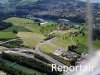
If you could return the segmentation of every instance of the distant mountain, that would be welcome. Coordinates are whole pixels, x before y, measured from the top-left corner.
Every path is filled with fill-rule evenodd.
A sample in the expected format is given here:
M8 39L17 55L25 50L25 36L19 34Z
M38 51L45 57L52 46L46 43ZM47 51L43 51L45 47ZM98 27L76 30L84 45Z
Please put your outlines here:
M71 20L71 19L77 21L84 22L85 14L85 2L84 2L80 0L0 0L0 3L3 3L1 4L0 5L0 14L3 18L8 17L14 16L21 17L25 17L29 16L27 17L31 16L29 17L33 16L47 18L52 18L50 17L57 18L67 18ZM100 10L97 9L93 12L95 13ZM95 7L99 6L96 3ZM6 15L5 17L1 15ZM98 14L94 15L97 16L98 16Z
M84 13L84 3L78 0L2 0L4 1L0 1L2 3L6 3L4 6L4 11L6 15L7 13L7 16L11 16L15 15L13 16L24 17L29 15L33 16L46 17L54 17L58 18L59 16L59 18L63 17L61 18L66 17L70 17L68 16L74 17L79 15L83 15Z
M38 0L0 0L0 3L4 4L11 3L9 4L14 3L21 3L30 2L34 2Z
M0 0L0 3L4 4L8 3L9 0Z

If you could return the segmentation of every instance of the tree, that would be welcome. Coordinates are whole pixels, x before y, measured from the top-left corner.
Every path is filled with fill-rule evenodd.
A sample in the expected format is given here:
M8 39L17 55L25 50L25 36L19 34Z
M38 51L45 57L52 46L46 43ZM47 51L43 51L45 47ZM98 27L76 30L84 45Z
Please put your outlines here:
M86 34L83 32L82 35L83 36Z
M42 26L41 25L38 21L38 26Z
M16 34L19 32L17 30L13 30L13 33Z
M78 47L74 45L70 46L68 46L68 50L70 51L74 51L75 47L76 48Z
M36 75L36 73L33 74Z

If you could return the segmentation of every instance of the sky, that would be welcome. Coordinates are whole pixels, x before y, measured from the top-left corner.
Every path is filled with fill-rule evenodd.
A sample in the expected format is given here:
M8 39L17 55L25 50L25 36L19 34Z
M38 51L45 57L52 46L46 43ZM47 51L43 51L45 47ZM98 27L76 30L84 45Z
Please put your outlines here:
M100 4L100 0L91 0L91 2L95 3L99 2ZM87 0L83 0L81 1L85 1Z

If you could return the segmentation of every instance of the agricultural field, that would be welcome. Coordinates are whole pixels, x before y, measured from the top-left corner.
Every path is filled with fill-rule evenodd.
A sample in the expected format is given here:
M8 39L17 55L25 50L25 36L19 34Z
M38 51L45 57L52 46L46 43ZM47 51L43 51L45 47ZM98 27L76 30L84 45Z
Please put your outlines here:
M46 54L59 61L60 62L61 62L66 65L70 65L70 62L60 57L53 54L51 53L57 49L58 48L54 48L56 47L49 45L51 44L42 44L39 49L40 49L40 51Z
M50 45L51 44L43 44L40 46L40 50L43 52L48 54L53 52L53 51L57 49L55 47Z
M86 35L82 36L82 34L80 34L75 37L73 37L73 41L75 42L78 47L78 48L74 50L79 53L83 53L87 48L87 39Z
M60 24L56 22L49 22L40 26L39 27L39 23L38 22L34 22L33 20L22 18L13 17L9 18L5 20L4 21L4 22L8 22L13 24L13 26L4 30L5 31L11 31L15 29L16 30L20 32L20 31L24 31L29 32L29 31L37 33L42 33L43 35L47 35L55 29L55 27L61 26L60 25Z
M48 22L48 23L41 26L40 27L38 23L33 21L33 20L22 18L14 17L10 17L12 18L9 18L5 20L2 21L9 23L12 23L13 26L10 27L3 30L2 31L2 32L6 32L9 33L7 32L12 33L15 29L18 33L16 36L20 37L23 41L23 44L26 46L32 47L36 47L37 44L42 40L46 38L44 35L47 35L52 32L53 28L57 26L59 24L55 22Z
M3 21L6 22L12 23L12 26L3 30L2 31L2 35L0 35L0 38L12 38L19 37L23 42L22 46L23 45L34 49L41 43L42 43L43 40L45 43L46 44L41 44L39 48L41 52L42 52L61 62L68 65L69 64L70 66L69 62L62 58L51 53L54 51L59 48L61 48L67 50L68 50L68 47L74 45L78 47L74 50L79 53L85 52L84 51L86 48L86 38L87 34L86 27L85 25L79 26L81 27L77 29L77 28L63 29L65 28L67 27L61 25L60 23L54 22L50 22L40 25L39 23L32 20L23 18L22 18L13 17L9 18ZM49 39L49 42L47 42L43 39L46 39L49 34L51 35L52 34L56 37L54 38ZM73 37L73 36L70 34L74 32L79 33L78 35ZM85 34L83 37L82 32L80 35L79 31L82 30ZM15 34L13 33L14 29L15 30L19 33ZM3 34L7 33L6 34L6 35ZM62 29L60 28L64 28Z
M84 24L83 26L81 26L80 30L81 28L84 33L84 36L83 33L79 33L78 35L73 37L73 36L70 35L71 32L79 32L79 29L70 29L70 31L66 31L63 33L62 34L64 35L59 34L61 35L52 40L52 43L63 48L68 49L68 46L75 45L78 47L74 50L79 53L80 53L84 52L87 48L87 38L86 40L87 36L87 28ZM56 31L56 33L57 33L57 32Z
M16 17L13 17L9 18L5 20L4 21L4 22L8 22L13 24L15 26L22 26L29 25L33 25L34 23L34 21L29 19L21 18Z
M16 36L21 38L23 41L23 45L33 48L34 48L44 39L45 39L48 34L53 34L57 37L50 42L58 46L59 47L63 48L68 49L68 46L75 45L79 46L78 47L76 50L76 52L82 53L84 50L85 48L86 50L86 35L84 36L82 36L82 34L77 35L79 36L74 37L70 36L70 33L73 32L79 32L79 29L74 29L74 28L67 30L57 30L57 28L61 27L61 24L56 22L50 22L43 24L40 26L39 23L33 21L33 20L22 18L14 17L10 17L12 18L9 18L5 20L2 21L12 23L13 26L10 27L3 30L2 31L1 36L0 34L0 38L15 38ZM87 34L87 29L86 25L83 25L79 28L83 30L83 32ZM14 30L18 31L18 34L17 35L12 33L13 31ZM8 35L2 35L3 33L6 34ZM80 50L81 49L83 50Z
M1 31L4 32L13 32L13 30L15 30L21 32L32 32L30 30L24 27L18 26L12 26L4 30Z
M60 26L60 24L56 22L48 22L48 23L41 25L41 29L40 30L43 35L47 35L54 31L56 28Z
M39 45L40 41L41 41L46 38L45 37L45 36L41 34L29 32L20 32L16 35L19 37L23 40L23 44L26 46L28 46L32 48L35 48L37 45L38 43Z
M97 40L93 41L94 46L98 49L100 48L100 40Z
M68 46L73 45L75 45L74 40L73 42L72 36L71 38L69 33L66 33L64 34L60 36L59 36L52 41L53 44L54 42L54 44L63 48L66 48L67 50Z
M36 24L33 20L22 18L13 17L9 18L5 20L4 21L4 22L8 22L13 24L13 26L12 27L5 30L3 31L11 31L12 29L16 29L18 31L23 31L30 32L28 31L36 32L40 32L40 30L37 22Z
M36 33L40 33L41 35L41 30L40 32L41 27L36 24L34 25L28 25L24 27L26 28L32 32Z
M0 39L12 39L17 37L16 34L15 34L11 32L0 32Z

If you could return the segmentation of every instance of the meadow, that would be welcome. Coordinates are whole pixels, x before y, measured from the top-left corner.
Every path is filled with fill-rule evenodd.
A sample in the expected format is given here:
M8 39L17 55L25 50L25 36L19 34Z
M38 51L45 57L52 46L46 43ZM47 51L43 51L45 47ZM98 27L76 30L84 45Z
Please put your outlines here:
M46 38L45 37L45 36L41 34L29 32L20 32L16 35L19 37L23 40L23 45L33 48L35 48L40 42L41 41Z
M39 49L40 49L40 51L48 55L62 63L68 66L71 65L70 62L60 57L53 54L51 53L57 49L55 47L50 45L51 44L44 44L42 45L41 45Z
M68 33L66 33L64 34L60 36L59 36L52 41L53 44L54 42L54 44L63 48L66 48L67 50L68 46L73 45L75 44L72 38L73 37L68 36L71 34Z
M17 37L16 34L15 34L11 32L0 32L0 39L12 39Z
M55 47L50 45L51 44L43 44L40 46L40 50L45 53L51 53L55 50L57 49Z

